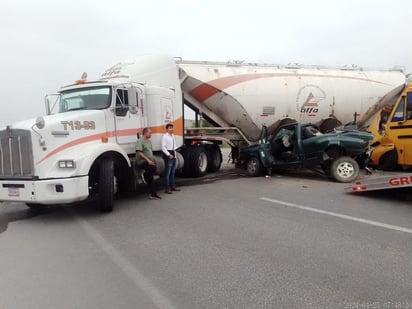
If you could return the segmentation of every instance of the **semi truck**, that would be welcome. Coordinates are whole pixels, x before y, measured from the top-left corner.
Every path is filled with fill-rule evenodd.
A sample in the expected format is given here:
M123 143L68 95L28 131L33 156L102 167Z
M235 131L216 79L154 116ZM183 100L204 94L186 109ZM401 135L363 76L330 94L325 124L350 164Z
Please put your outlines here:
M219 62L187 61L163 55L147 55L128 61L120 61L106 68L98 79L89 82L85 76L74 83L63 87L55 94L45 95L46 115L12 124L0 129L0 202L25 202L30 208L45 205L71 203L93 197L102 211L112 211L116 192L134 191L139 183L139 172L134 163L136 140L144 127L151 127L153 149L159 175L163 173L164 163L161 157L160 141L167 123L174 123L176 141L182 150L177 153L177 167L192 176L201 176L210 171L219 171L222 160L222 156L219 146L225 140L232 148L232 160L236 160L240 149L258 140L263 124L270 129L286 121L299 121L316 123L326 131L339 124L355 120L386 93L405 80L403 70L371 70L350 66L338 67L304 66L299 64L279 65L244 63L239 61ZM206 119L214 128L184 128L185 105L195 112L197 120Z

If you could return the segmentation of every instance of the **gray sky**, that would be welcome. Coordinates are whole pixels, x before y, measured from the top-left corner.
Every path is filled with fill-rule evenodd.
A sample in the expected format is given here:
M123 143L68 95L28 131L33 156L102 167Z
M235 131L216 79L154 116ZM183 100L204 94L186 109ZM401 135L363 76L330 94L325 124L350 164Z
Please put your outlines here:
M0 126L44 114L44 94L55 92L59 87L77 80L83 71L89 72L89 79L97 78L104 68L116 61L150 53L164 53L190 60L245 60L249 62L259 62L284 64L294 62L305 64L338 65L355 64L367 67L388 68L395 66L404 66L407 72L412 72L412 42L409 38L412 4L410 0L387 1L381 0L281 0L228 1L220 0L149 0L145 1L127 0L74 0L68 1L44 0L0 0L1 73L0 78Z

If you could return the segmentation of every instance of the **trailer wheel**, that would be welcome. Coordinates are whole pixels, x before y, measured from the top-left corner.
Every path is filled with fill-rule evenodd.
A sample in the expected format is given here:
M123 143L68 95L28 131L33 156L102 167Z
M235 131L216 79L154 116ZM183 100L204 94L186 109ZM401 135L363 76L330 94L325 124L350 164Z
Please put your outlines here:
M114 179L114 161L110 158L104 158L100 161L99 170L98 199L99 207L102 212L110 212L113 210L114 202L114 188L115 184Z
M354 181L358 176L359 172L359 166L357 162L353 159L350 157L343 156L345 157L340 157L334 160L331 165L331 175L337 182L341 182L345 183Z
M187 146L182 149L181 153L184 159L184 165L182 170L182 174L187 177L192 177L192 171L191 173L192 166L191 168L192 162L188 160L190 160L191 151L192 147L188 146Z
M382 155L379 161L379 163L378 168L384 171L392 171L396 169L397 165L397 152L396 150L392 150Z
M252 157L247 161L246 166L247 174L252 177L255 177L260 175L262 170L262 165L259 159L255 157Z
M220 149L219 146L215 145L214 145L209 149L208 158L208 166L209 172L215 172L219 171L220 168L222 163L222 154Z
M204 147L195 147L191 149L191 153L192 171L192 175L195 177L200 177L204 176L207 172L208 166L208 158L207 153Z
M200 177L204 176L207 172L208 168L208 159L207 152L205 148L201 146L197 146L191 147L186 148L183 154L185 163L184 168L184 174L191 177Z

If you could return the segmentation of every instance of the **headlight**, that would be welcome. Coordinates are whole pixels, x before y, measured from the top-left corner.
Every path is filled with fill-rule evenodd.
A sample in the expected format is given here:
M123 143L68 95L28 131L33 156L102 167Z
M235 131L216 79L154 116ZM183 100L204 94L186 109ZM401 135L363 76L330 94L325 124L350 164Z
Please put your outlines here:
M58 164L59 168L75 168L76 166L75 161L73 160L62 160L58 161Z

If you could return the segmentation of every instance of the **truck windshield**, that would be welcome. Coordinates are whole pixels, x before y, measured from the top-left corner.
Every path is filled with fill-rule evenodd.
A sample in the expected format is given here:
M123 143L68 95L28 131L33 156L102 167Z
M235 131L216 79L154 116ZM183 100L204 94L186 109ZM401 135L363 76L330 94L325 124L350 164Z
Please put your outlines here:
M93 87L87 88L73 89L61 92L59 104L59 113L76 110L87 109L104 109L110 106L111 100L111 87L104 86L106 87Z

